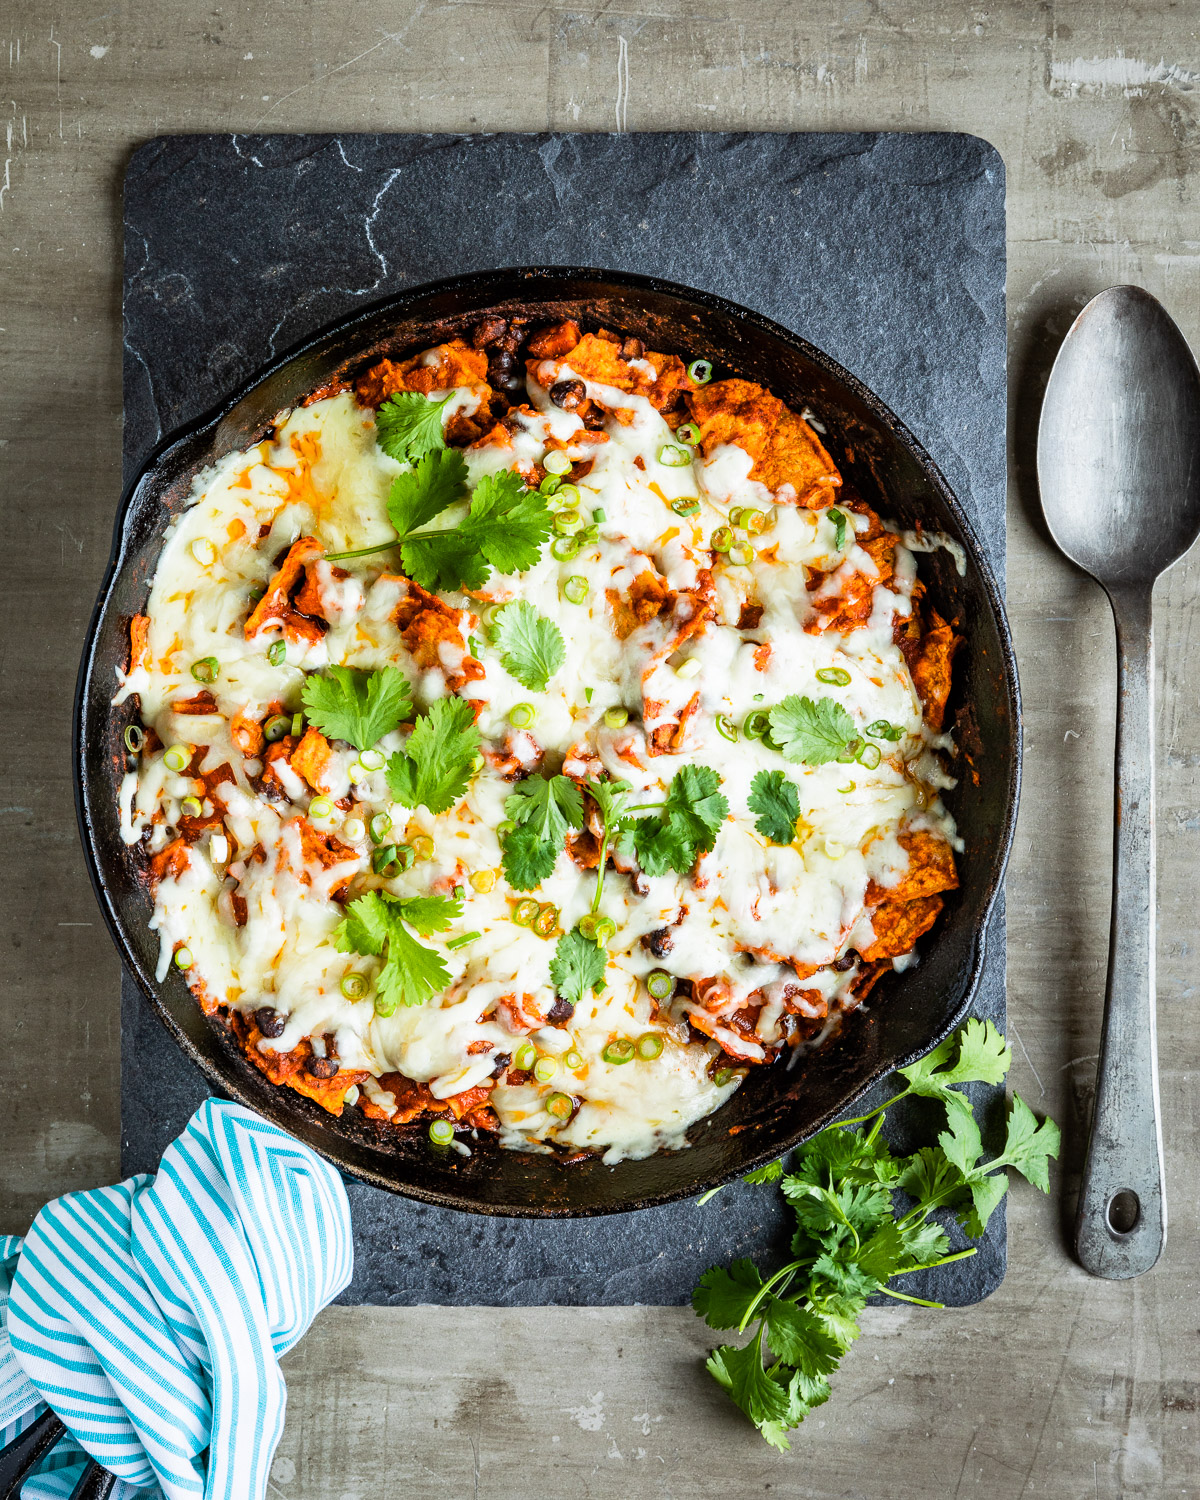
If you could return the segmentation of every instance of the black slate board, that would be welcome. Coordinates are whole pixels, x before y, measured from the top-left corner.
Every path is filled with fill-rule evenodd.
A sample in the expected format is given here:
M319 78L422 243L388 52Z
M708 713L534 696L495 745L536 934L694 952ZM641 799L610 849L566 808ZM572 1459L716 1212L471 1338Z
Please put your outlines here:
M986 142L960 134L676 134L654 135L348 136L160 137L134 154L125 177L125 476L131 479L160 438L204 412L271 357L342 314L402 289L468 270L528 264L577 264L657 274L734 299L796 330L859 375L917 433L973 516L995 572L1003 580L1005 560L1005 238L1003 162ZM683 1303L706 1266L745 1253L764 1259L786 1248L787 1224L778 1193L735 1184L702 1207L688 1202L603 1219L546 1223L452 1214L350 1182L357 1267L342 1302L478 1305ZM125 1172L150 1170L209 1090L126 977L122 997L122 1159ZM960 1306L982 1299L1003 1280L1007 1245L1002 1205L976 1257L908 1280L911 1292ZM989 925L986 966L974 1011L1003 1025L1006 1006L1003 905ZM888 1128L897 1144L929 1123L912 1114ZM1002 1090L978 1090L996 1124L1003 1111Z

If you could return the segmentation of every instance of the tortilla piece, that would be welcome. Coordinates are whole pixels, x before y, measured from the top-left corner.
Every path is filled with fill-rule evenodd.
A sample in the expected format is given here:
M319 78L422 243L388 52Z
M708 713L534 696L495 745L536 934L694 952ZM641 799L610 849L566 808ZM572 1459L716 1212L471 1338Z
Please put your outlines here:
M580 343L580 329L578 323L571 319L566 319L561 322L538 330L528 339L527 348L529 353L539 359L562 359Z
M301 536L291 547L283 563L271 580L267 590L247 619L244 631L246 639L250 640L275 627L281 628L286 638L295 643L317 644L325 635L320 625L300 612L294 605L292 595L298 589L307 566L324 555L324 546L312 536Z
M942 895L933 895L910 901L885 901L872 912L873 942L866 947L859 949L860 955L868 963L883 959L898 957L909 952L920 937L932 927L942 909L944 902Z
M754 461L748 477L769 487L781 503L794 503L807 508L824 508L833 502L834 493L841 483L841 475L813 429L761 385L732 377L691 391L687 401L700 433L699 446L706 459L719 444L734 444L749 454Z
M614 630L619 640L625 641L636 628L670 609L676 596L663 577L648 563L647 568L633 577L627 596L623 596L615 589L606 589L606 596L612 613Z
M468 682L482 679L486 675L483 665L469 653L462 629L462 615L439 597L403 575L381 575L381 579L400 583L404 592L392 616L404 644L417 666L424 670L436 669L442 672L450 692L458 694Z
M326 737L313 726L309 726L288 758L292 767L316 792L327 793L330 788L324 776L332 757L332 748Z
M132 617L130 624L131 653L129 670L131 672L142 666L150 666L150 658L148 638L150 621L148 616L137 614Z
M251 1018L244 1046L247 1056L271 1082L287 1086L318 1104L334 1116L341 1116L348 1090L366 1080L371 1075L365 1070L342 1069L327 1079L318 1078L307 1072L306 1063L313 1054L311 1043L306 1039L290 1052L260 1051L258 1045L263 1035Z
M829 630L845 635L867 624L874 610L874 589L889 585L894 577L896 538L893 533L881 530L876 537L856 543L871 559L876 571L874 575L858 569L839 580L836 592L826 588L833 573L814 573L809 579L810 603L816 612L804 627L811 633L820 633Z
M293 601L295 609L304 615L324 619L331 624L328 611L329 607L324 600L321 590L320 579L315 565L308 565L304 571L304 580ZM329 565L330 575L338 581L351 577L348 571L336 565Z
M629 354L630 346L641 348L637 340L626 340L603 329L596 334L585 334L574 345L551 357L561 359L577 375L588 381L644 397L662 413L682 408L682 396L695 388L679 356L651 351ZM629 420L621 407L612 413L620 420ZM530 353L539 353L530 343Z
M869 883L865 899L867 906L886 903L896 904L919 899L957 888L959 884L953 850L949 843L934 833L924 829L906 829L899 834L898 840L909 856L908 868L897 885L883 888L873 881Z
M951 687L953 658L963 640L934 609L927 610L929 625L921 639L919 647L909 662L911 675L924 708L924 716L931 729L940 733L944 725L946 707Z
M399 392L412 391L424 394L467 386L486 386L489 403L491 392L488 382L488 363L486 351L472 349L459 337L428 352L422 352L400 362L383 359L357 380L355 389L360 404L377 409L389 397ZM430 362L429 354L436 356Z

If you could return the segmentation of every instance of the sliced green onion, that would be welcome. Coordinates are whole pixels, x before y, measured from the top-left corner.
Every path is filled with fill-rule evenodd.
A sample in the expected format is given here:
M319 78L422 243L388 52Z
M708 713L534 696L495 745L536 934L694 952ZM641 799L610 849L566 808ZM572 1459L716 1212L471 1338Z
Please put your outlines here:
M664 1040L661 1034L653 1032L649 1032L640 1036L635 1043L637 1055L640 1059L650 1061L656 1059L662 1054L664 1047Z
M392 827L392 818L387 812L379 812L371 817L368 826L369 834L373 843L382 844Z
M478 939L482 934L478 931L472 931L453 938L446 943L446 948L450 951L454 951L471 943Z
M341 835L343 839L351 843L357 843L366 837L367 830L365 822L360 817L352 817L346 819L342 826Z
M291 716L283 714L278 714L269 718L264 725L264 735L267 742L272 743L277 742L288 734L291 722Z
M193 965L194 959L192 952L188 946L182 946L174 953L174 961L177 967L183 970L187 970Z
M573 1048L565 1054L563 1059L565 1067L569 1070L574 1071L582 1068L584 1061L582 1054L577 1050Z
M442 1147L447 1146L453 1142L455 1133L453 1125L447 1118L437 1118L430 1123L428 1130L429 1139L436 1146Z
M516 825L514 821L506 819L497 824L495 831L499 839L505 839L516 830Z
M584 528L585 523L583 519L577 512L565 510L557 513L553 519L553 530L560 536L573 536Z
M567 579L563 589L564 596L568 602L576 605L581 604L587 599L589 592L589 585L587 579L580 575L573 575Z
M468 649L471 656L478 660L481 655L481 644L473 634L468 636Z
M660 446L657 452L658 462L669 467L682 467L688 465L692 462L692 455L688 447L675 443L667 443Z
M536 900L527 897L517 901L512 912L512 920L517 926L530 927L538 914L539 904Z
M304 717L302 712L297 712L292 716L290 732L294 736L298 737L302 735L304 730Z
M592 512L592 522L598 525L606 522L607 518L605 510L601 507L595 507Z
M558 1070L557 1059L550 1055L544 1054L538 1057L533 1069L535 1079L540 1083L547 1083L554 1077Z
M562 484L561 478L556 474L547 472L538 487L539 492L547 496L552 496L559 490Z
M479 870L471 874L469 882L473 890L482 894L490 893L495 884L496 876L494 870Z
M715 722L718 732L728 741L735 743L739 740L739 733L737 728L730 717L722 713L715 716Z
M851 674L844 669L835 667L819 669L816 673L817 680L825 684L840 686L848 686L851 681Z
M602 1060L611 1065L619 1065L627 1063L632 1060L635 1054L635 1047L633 1042L626 1038L617 1038L607 1044L602 1050Z
M318 796L310 802L308 811L310 819L325 819L333 815L334 807L333 801L326 796Z
M399 1003L398 997L392 996L386 998L377 991L374 998L374 1009L376 1014L382 1017L387 1017L393 1015Z
M452 894L455 899L461 901L465 894L465 886L461 884L456 884L452 890Z
M139 725L131 724L125 728L123 738L126 749L133 754L138 754L142 749L145 743L145 732Z
M629 711L621 705L615 705L605 710L603 717L606 727L612 730L617 730L627 725L629 720Z
M193 818L200 818L203 813L203 806L199 798L192 796L186 796L180 804L182 815Z
M343 996L352 1001L360 1000L367 994L368 984L364 975L350 970L342 976L340 983L340 989Z
M550 1095L545 1102L545 1107L548 1113L557 1118L564 1120L569 1119L574 1110L574 1102L570 1096L561 1092L555 1092Z
M532 929L540 936L548 938L558 929L560 915L558 907L551 903L545 903L540 906L536 916L531 923Z
M604 915L596 921L593 936L597 946L603 947L616 935L617 926L614 920Z
M596 927L600 918L591 912L581 918L577 925L579 931L588 941L594 941L596 936Z
M730 548L728 555L729 561L738 566L748 566L754 562L757 554L753 546L746 544L737 544Z
M527 1040L519 1045L513 1055L513 1063L516 1068L522 1071L531 1071L537 1058L537 1050L533 1043Z
M572 461L563 450L553 450L545 454L542 462L542 466L546 473L561 476L569 472L572 466Z
M550 546L551 555L558 561L570 561L577 555L580 548L579 540L572 536L560 536L555 537Z
M402 850L406 847L410 847L415 860L426 860L432 858L434 851L434 841L432 837L426 834L419 834L411 839L409 846L401 845L397 847Z
M885 739L889 741L897 741L903 737L905 733L903 726L880 719L867 726L865 733L874 737Z
M181 744L175 744L167 748L164 754L164 763L168 770L175 772L181 772L189 765L191 758L191 754L187 747Z
M663 1000L668 998L674 993L675 981L672 975L663 969L657 969L650 972L646 978L646 986L651 997L657 1000Z
M594 692L594 688L591 686L586 686L584 690L585 698L585 703L591 704Z
M734 544L734 538L732 530L727 526L722 526L715 529L710 536L710 549L726 554Z
M857 755L858 763L868 770L878 767L882 759L882 753L878 744L864 742Z
M730 525L735 528L741 527L742 523L742 519L746 511L746 507L736 506L730 509L728 513L728 521Z
M747 509L742 515L741 525L749 535L759 535L768 528L768 518L765 513L757 509Z
M214 545L208 538L198 538L191 545L191 552L193 557L201 566L208 567L216 560L217 553Z
M286 640L280 639L271 643L266 653L268 661L272 666L278 666L286 662Z
M372 851L371 862L373 872L378 875L384 875L394 865L399 865L398 850L396 845L383 845Z
M359 762L354 762L347 769L347 777L350 783L355 786L359 785L367 780L369 774L364 766Z
M769 711L765 709L757 709L751 711L743 721L742 732L748 740L762 740L766 735L770 727Z
M698 657L687 657L674 668L675 675L679 678L687 680L696 676L701 670L701 663Z
M696 359L687 366L687 374L694 383L701 385L707 384L712 379L713 369L711 362L703 359Z
M374 772L382 769L387 759L382 752L376 749L368 749L360 753L359 762L368 772Z
M598 524L593 523L587 526L580 535L579 539L581 544L592 545L600 540L600 529Z
M731 1068L721 1068L715 1073L713 1081L717 1087L724 1087L728 1084L741 1076L739 1070Z
M690 497L681 497L671 502L671 508L674 513L682 517L692 517L700 513L700 505L698 499Z
M508 713L508 722L515 728L523 729L530 727L536 720L536 711L533 705L527 702L516 704Z
M573 509L579 506L582 497L578 486L572 483L562 483L558 489L556 498L562 506Z
M856 761L858 754L863 742L860 738L856 737L847 743L841 752L837 755L836 760L840 763L846 764Z
M856 788L856 783L851 781L844 786L836 788L840 794L848 794L853 792Z
M835 508L828 511L828 518L835 524L835 548L840 552L845 546L848 524L846 515L841 511Z
M694 446L700 441L700 428L693 422L686 422L676 429L675 436L680 442L689 446Z
M191 674L196 681L207 684L214 682L219 674L219 661L214 655L195 661L191 667Z

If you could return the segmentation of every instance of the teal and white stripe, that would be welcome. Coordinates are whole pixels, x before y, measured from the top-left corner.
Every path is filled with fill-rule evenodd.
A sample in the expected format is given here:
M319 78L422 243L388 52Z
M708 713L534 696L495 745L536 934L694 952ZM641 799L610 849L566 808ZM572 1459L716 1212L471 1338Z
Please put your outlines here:
M298 1341L318 1311L348 1283L353 1266L347 1195L336 1172L289 1135L239 1106L209 1100L166 1153L156 1175L57 1199L39 1213L20 1251L7 1302L8 1352L0 1326L0 1427L32 1420L37 1391L46 1398L84 1449L134 1490L156 1490L168 1500L248 1500L265 1495L269 1465L282 1430L286 1394L277 1359ZM39 1477L68 1487L24 1490L29 1499L69 1494L66 1469Z

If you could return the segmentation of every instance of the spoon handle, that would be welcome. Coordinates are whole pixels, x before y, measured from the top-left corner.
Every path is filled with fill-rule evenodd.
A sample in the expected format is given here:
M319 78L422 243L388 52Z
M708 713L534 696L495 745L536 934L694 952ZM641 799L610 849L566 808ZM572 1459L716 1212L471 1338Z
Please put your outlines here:
M1144 586L1127 590L1117 587L1108 590L1116 624L1119 668L1117 709L1114 865L1107 990L1094 1108L1077 1210L1076 1256L1091 1274L1110 1279L1128 1279L1153 1267L1165 1243L1166 1217L1155 1020L1154 663L1150 590Z

